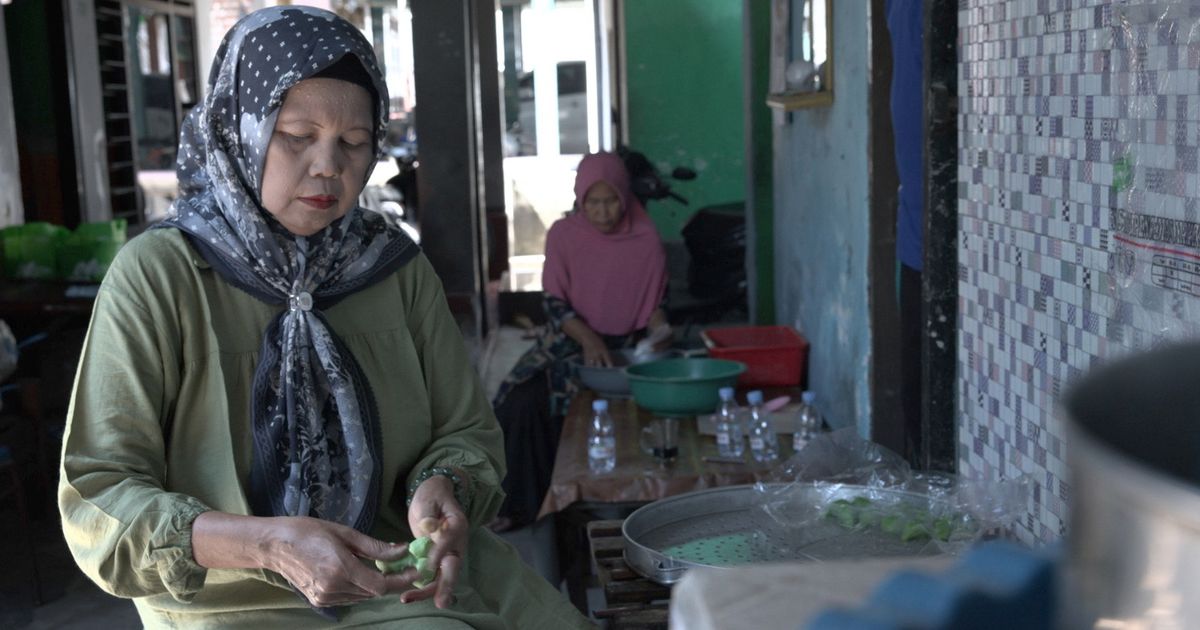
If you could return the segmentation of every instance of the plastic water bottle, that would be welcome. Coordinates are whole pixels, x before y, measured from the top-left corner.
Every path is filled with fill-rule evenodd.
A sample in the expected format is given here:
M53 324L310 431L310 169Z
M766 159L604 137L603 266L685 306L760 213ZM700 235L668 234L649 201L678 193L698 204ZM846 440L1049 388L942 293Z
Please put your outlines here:
M615 468L616 458L615 427L612 419L608 412L608 400L598 399L592 403L593 413L592 422L589 433L588 448L589 467L592 473L601 474L610 472Z
M737 415L737 410L734 398L734 389L730 387L724 387L719 390L719 394L721 402L714 420L715 424L715 433L720 457L741 458L745 447L741 422Z
M815 399L815 392L805 390L802 394L802 404L798 416L798 425L793 436L793 448L796 453L801 450L820 432L823 420L813 403Z
M778 457L779 449L776 435L770 424L769 416L762 410L763 396L762 391L756 390L747 393L747 401L750 406L750 441L751 453L755 460L761 463L769 463L775 461Z

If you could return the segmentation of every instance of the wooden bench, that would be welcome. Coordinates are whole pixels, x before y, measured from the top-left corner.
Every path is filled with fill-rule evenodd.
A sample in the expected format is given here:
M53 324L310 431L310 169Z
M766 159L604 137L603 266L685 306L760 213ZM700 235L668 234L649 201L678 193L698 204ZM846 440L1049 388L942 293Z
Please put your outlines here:
M611 630L665 630L668 626L670 588L643 578L627 565L623 557L624 541L621 531L622 520L591 521L587 526L587 533L592 572L603 591L607 608L594 611L594 617L607 621Z

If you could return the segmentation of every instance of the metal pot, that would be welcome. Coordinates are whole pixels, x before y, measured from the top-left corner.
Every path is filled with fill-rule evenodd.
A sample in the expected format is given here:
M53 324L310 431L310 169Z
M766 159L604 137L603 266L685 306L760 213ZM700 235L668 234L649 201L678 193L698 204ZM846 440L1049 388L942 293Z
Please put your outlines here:
M1071 475L1070 531L1066 538L1067 560L1064 576L1063 627L1115 627L1142 628L1200 628L1200 520L1200 344L1193 343L1163 349L1117 362L1088 377L1068 395L1068 462Z

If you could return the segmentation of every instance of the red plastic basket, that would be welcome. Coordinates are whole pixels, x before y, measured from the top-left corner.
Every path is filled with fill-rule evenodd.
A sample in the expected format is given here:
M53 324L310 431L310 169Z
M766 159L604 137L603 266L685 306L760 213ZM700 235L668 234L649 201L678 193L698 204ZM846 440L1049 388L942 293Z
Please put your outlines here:
M704 330L701 334L711 357L739 361L747 365L747 369L738 380L739 386L748 387L781 386L803 386L806 381L806 368L809 346L808 341L794 329L788 326L748 326Z

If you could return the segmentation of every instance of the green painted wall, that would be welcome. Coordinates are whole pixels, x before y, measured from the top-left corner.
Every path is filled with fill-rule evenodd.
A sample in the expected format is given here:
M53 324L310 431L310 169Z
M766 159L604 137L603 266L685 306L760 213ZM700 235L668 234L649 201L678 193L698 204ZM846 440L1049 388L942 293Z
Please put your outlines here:
M626 50L627 122L629 146L646 154L666 174L675 166L689 166L700 174L692 182L672 182L673 189L691 202L687 207L671 199L649 203L648 210L665 240L681 240L681 229L696 208L746 199L746 179L743 102L743 44L742 3L725 0L636 0L623 3Z
M49 43L46 33L49 27L42 1L16 2L3 8L14 97L14 115L19 136L27 151L50 152L54 151L56 131L52 101L53 93Z

